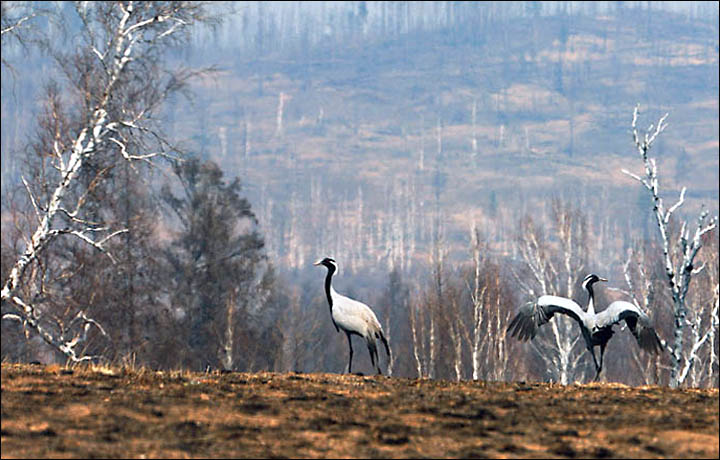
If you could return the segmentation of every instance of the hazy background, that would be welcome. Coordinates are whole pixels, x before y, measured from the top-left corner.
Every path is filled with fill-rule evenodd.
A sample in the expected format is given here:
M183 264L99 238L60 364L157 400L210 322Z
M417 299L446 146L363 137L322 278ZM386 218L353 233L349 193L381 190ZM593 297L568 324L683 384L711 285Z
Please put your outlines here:
M620 269L632 237L657 238L646 191L619 170L642 171L630 132L633 108L640 103L642 130L669 111L668 127L655 145L663 193L670 204L684 185L688 187L687 201L681 212L694 217L702 205L718 214L718 3L706 2L240 2L217 6L232 9L221 26L195 34L191 46L173 50L169 59L195 66L217 65L215 76L194 82L192 100L176 97L166 107L165 131L187 150L218 163L228 178L239 176L265 239L268 258L287 285L308 290L316 308L327 308L321 293L324 271L310 264L323 256L335 256L340 266L337 289L371 302L379 296L392 269L398 269L409 279L421 280L430 269L433 247L445 247L448 267L470 262L470 234L478 228L493 255L517 263L519 223L529 216L548 226L550 202L556 197L586 212L592 251L587 269L606 274L616 286L622 283ZM20 157L39 106L40 88L53 71L46 58L9 49L19 78L3 70L2 121L2 182L19 182ZM157 186L170 181L170 169L162 167L150 179ZM157 235L169 237L173 229L170 222L160 222Z
M196 35L192 47L180 49L173 58L196 64L218 64L219 74L193 87L197 95L191 106L184 99L168 106L169 134L191 149L219 162L229 176L240 176L266 236L269 251L280 269L301 269L319 257L332 253L346 270L377 270L397 263L407 269L426 256L437 216L455 257L461 256L473 222L495 242L494 250L505 252L516 215L540 210L551 196L562 196L581 204L593 215L595 232L617 233L641 224L643 191L619 170L639 170L629 130L633 106L641 104L641 128L670 111L669 128L656 146L663 189L669 195L688 185L688 211L704 203L717 210L718 196L718 8L715 2L243 2L230 5L235 10L218 29ZM2 180L16 180L13 152L21 147L35 109L33 101L44 71L22 72L24 64L43 69L40 59L17 63L24 77L13 85L3 85ZM277 122L282 97L282 122Z

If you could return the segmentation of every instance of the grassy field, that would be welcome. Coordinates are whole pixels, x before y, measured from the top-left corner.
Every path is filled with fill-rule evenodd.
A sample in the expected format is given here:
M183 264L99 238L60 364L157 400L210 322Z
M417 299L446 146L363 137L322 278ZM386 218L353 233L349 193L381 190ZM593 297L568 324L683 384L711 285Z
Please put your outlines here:
M379 376L320 374L162 372L85 367L70 369L54 366L2 364L2 458L65 457L344 457L371 458L375 457L650 458L718 458L718 390L672 389L657 387L630 387L614 384L561 385L532 383L458 382L390 378Z

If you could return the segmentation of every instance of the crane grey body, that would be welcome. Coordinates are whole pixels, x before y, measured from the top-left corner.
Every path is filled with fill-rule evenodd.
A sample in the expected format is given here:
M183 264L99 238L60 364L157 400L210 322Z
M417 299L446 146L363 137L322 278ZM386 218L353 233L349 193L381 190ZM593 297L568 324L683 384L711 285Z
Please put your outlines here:
M347 337L349 348L349 354L348 373L351 373L353 351L351 339L351 335L355 334L365 339L369 350L372 365L376 368L378 374L382 374L379 364L379 358L377 350L377 340L381 340L390 359L390 351L388 343L383 333L382 328L374 312L364 303L351 299L336 292L331 283L333 275L337 269L337 264L333 258L326 258L318 261L313 265L324 265L328 270L325 282L325 291L330 308L331 318L337 331L343 330Z
M594 295L592 284L598 281L608 281L593 274L589 274L584 280L582 286L588 293L589 297L587 311L583 311L577 303L567 298L549 295L543 295L534 303L528 304L522 307L510 324L508 330L512 336L524 341L534 338L539 327L549 322L555 313L561 313L570 316L579 324L588 350L592 356L596 370L595 381L599 378L603 363L604 352L607 344L614 332L612 328L614 324L624 320L630 330L637 340L640 347L648 352L656 353L662 350L662 344L650 322L649 317L630 302L622 301L614 301L606 309L599 313L595 313L594 304ZM598 364L594 351L594 346L600 346L600 360Z

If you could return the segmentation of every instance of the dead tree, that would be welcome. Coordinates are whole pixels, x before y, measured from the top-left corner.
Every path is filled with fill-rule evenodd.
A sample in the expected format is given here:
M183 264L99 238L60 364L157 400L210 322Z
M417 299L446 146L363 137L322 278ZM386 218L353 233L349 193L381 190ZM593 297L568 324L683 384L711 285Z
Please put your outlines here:
M507 350L512 344L508 341L507 329L513 309L511 306L513 302L505 287L500 265L496 259L491 256L488 244L482 241L480 232L473 222L471 237L471 247L473 263L465 284L469 293L469 311L464 318L458 318L465 339L471 351L472 380L510 380L515 370L516 364L524 360L510 359L512 355Z
M329 342L327 338L331 335L324 334L327 318L323 316L328 314L326 309L317 308L324 299L306 295L314 290L306 285L302 287L297 286L293 288L289 296L289 305L282 318L282 325L284 341L283 346L283 363L282 367L283 371L304 372L323 369L323 364L319 358L327 355L320 350L326 350L330 347L339 346L337 341ZM340 351L336 355L341 356Z
M567 205L555 200L550 218L553 223L550 228L556 234L560 244L559 248L552 247L541 228L528 217L520 221L519 248L526 273L515 273L517 284L526 295L528 300L533 300L542 294L559 295L571 298L575 295L575 281L586 274L583 272L587 255L587 235L585 229L585 215ZM583 379L587 368L583 363L582 339L572 319L563 317L551 322L550 332L530 343L535 349L537 358L543 361L543 367L549 378L565 385L576 379Z
M426 328L425 325L425 309L421 307L414 301L410 306L408 313L411 332L413 354L417 377L420 378L427 376L427 355L425 341Z
M11 305L14 311L3 316L18 321L39 335L48 344L74 362L94 359L80 351L89 327L96 326L104 333L99 324L81 310L65 325L53 323L42 304L42 285L34 286L30 276L42 257L59 237L71 236L92 247L112 261L107 245L111 238L127 231L122 228L113 228L87 215L85 206L91 189L104 180L106 169L102 169L87 183L78 180L97 157L108 156L119 162L152 161L155 157L165 156L171 148L151 121L161 103L171 94L181 89L193 73L185 71L166 72L156 64L162 50L170 44L186 39L190 26L209 19L203 5L187 2L159 2L139 3L130 2L80 2L75 9L81 23L80 43L73 44L74 55L57 50L55 56L61 73L67 76L68 93L78 97L67 113L51 113L51 117L79 120L73 129L62 130L62 123L56 123L57 129L45 149L51 165L42 185L21 178L34 214L34 230L30 230L24 250L18 255L1 290L2 303Z
M485 294L488 286L481 287L481 243L479 231L473 221L472 242L473 264L473 287L471 295L473 310L472 333L467 335L471 335L472 363L472 379L477 381L480 377L480 345L482 334L484 304L486 299Z
M643 244L636 242L633 248L628 249L627 259L623 264L623 275L628 290L617 288L608 288L622 293L628 297L631 302L646 314L652 310L652 305L657 301L655 277L649 268L653 267L652 255L652 248L648 248L648 241ZM634 346L629 349L629 357L638 370L636 375L640 376L643 384L658 384L661 379L661 364L662 354L649 354ZM653 319L657 320L658 316L656 311Z
M671 359L670 380L670 387L677 387L684 384L689 372L697 358L697 347L714 335L717 328L717 308L711 313L715 316L710 322L706 333L695 336L694 343L689 350L685 348L686 344L686 327L696 330L700 325L693 324L688 317L689 311L687 295L692 278L704 269L704 265L697 266L695 260L703 244L703 236L717 227L717 215L708 219L708 210L703 210L698 217L692 233L687 220L682 220L680 230L677 235L671 235L670 228L672 215L684 204L686 187L682 188L678 201L670 207L666 209L660 196L658 172L656 161L648 155L653 143L666 127L667 114L660 118L656 126L651 124L642 138L638 135L637 122L639 107L636 106L633 113L632 127L633 139L639 155L644 165L644 175L638 175L623 169L622 172L641 183L652 197L653 203L653 212L660 235L662 246L664 269L673 304L674 327L672 344L666 344Z
M0 19L1 25L0 30L3 52L0 58L0 64L16 76L16 69L5 56L9 46L15 45L27 52L34 45L41 45L43 40L40 32L40 28L37 24L38 18L42 17L55 24L56 16L52 8L44 4L29 4L27 2L1 1L1 7Z

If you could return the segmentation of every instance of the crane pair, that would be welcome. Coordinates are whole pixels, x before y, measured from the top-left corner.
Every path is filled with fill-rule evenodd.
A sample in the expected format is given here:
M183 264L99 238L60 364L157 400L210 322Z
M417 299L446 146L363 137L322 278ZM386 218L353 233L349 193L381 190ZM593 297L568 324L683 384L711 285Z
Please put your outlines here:
M592 356L596 371L595 381L599 378L602 369L605 350L608 342L614 333L612 327L619 322L624 321L642 349L654 353L662 351L662 344L647 315L631 303L624 301L614 301L603 311L596 313L595 308L593 284L607 280L595 274L588 274L582 282L582 287L588 292L588 305L585 311L573 300L559 296L545 295L521 308L508 327L510 334L522 341L533 339L541 326L549 322L556 313L564 314L574 319L579 325L588 350ZM348 338L349 354L348 373L351 373L353 352L351 335L355 334L365 339L370 355L372 364L381 375L376 341L381 340L390 359L390 348L381 326L374 313L367 305L337 293L332 286L332 277L338 268L337 263L333 258L327 257L313 264L325 266L328 270L325 282L325 291L333 323L338 332L342 329ZM600 360L595 359L594 346L600 346Z

